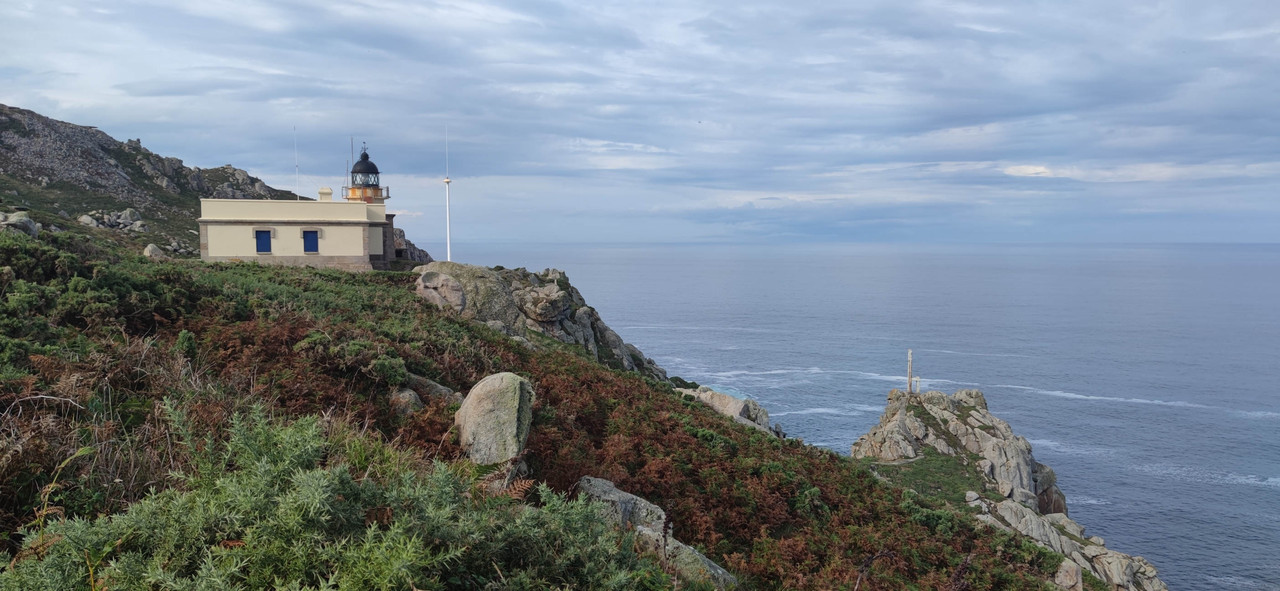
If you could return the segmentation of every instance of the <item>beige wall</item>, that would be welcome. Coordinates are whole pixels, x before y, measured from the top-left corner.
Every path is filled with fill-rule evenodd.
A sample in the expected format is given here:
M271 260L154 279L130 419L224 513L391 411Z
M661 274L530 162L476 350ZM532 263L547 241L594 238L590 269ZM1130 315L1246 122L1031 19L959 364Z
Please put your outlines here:
M250 221L254 220L307 221L333 220L370 221L385 221L385 206L354 202L334 201L329 202L235 199L201 199L201 220L223 220ZM381 218L374 217L375 213L369 210L375 207L380 208Z
M300 265L361 270L370 268L371 257L378 260L385 258L385 234L389 236L385 205L354 202L291 201L206 199L201 201L202 216L199 221L202 259L206 261L256 261L263 264ZM257 230L272 230L271 254L257 254L256 234ZM306 229L320 232L317 253L305 253L302 233Z
M207 248L203 254L213 257L328 256L366 256L370 255L364 225L319 225L293 222L289 223L232 223L202 222L203 236L207 241ZM261 255L257 253L255 230L273 230L271 255ZM312 254L304 252L302 230L316 230L320 232L318 243L318 253Z

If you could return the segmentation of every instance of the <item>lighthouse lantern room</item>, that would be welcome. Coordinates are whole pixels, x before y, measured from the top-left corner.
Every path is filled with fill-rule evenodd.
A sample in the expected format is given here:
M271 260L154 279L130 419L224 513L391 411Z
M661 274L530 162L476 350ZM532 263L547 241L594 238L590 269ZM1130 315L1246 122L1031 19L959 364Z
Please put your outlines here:
M345 197L347 201L370 203L383 203L385 199L389 198L389 188L380 187L378 168L370 159L366 148L362 147L362 151L359 159L354 165L351 170L350 186L346 187Z

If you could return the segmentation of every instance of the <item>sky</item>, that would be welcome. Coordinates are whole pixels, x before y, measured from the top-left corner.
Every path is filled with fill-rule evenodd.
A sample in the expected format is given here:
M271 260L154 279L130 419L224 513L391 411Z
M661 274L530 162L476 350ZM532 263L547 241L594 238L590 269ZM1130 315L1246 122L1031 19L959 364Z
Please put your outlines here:
M390 191L398 225L433 252L443 247L446 127L454 241L571 243L1022 242L1275 242L1280 235L1280 6L1276 1L853 1L653 0L642 2L312 0L4 0L0 5L7 40L0 54L0 102L101 129L119 139L139 138L150 150L203 168L232 163L281 188L313 195L320 186L341 187L353 145L366 144Z

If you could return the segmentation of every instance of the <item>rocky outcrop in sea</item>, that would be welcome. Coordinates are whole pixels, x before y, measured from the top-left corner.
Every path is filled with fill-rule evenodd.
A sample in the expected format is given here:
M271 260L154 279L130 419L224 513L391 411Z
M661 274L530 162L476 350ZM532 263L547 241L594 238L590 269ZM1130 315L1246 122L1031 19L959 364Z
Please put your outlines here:
M513 269L493 268L442 261L435 261L415 269L420 275L416 288L419 296L443 309L452 309L464 318L478 321L508 335L528 340L536 335L583 347L593 358L612 368L634 371L664 382L668 380L665 370L607 326L594 308L588 306L576 288L572 287L563 271L550 269L537 274L522 268Z
M1058 486L1053 469L1034 460L1028 440L1013 433L1008 423L990 414L982 392L964 389L950 396L936 390L919 394L892 390L879 425L853 443L851 454L856 458L871 458L884 463L914 462L926 453L926 448L957 459L957 465L976 472L987 485L987 490L966 492L966 502L978 511L976 518L993 527L1015 531L1066 557L1054 581L1065 590L1082 591L1085 571L1103 581L1113 589L1128 591L1168 591L1153 565L1145 559L1108 549L1102 537L1085 537L1085 528L1068 517L1067 499Z

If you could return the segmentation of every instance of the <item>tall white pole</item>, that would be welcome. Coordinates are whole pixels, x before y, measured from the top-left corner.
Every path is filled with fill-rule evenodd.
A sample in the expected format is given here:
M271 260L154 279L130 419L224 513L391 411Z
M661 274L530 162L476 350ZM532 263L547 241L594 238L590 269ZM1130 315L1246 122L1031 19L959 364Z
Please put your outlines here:
M449 177L448 146L448 133L446 124L445 131L445 138L446 174L444 181L446 188L446 260L451 262L451 225L450 202L450 187L451 181Z
M300 190L300 176L297 144L296 127L296 126L293 127L295 160L295 196L299 201L301 197Z
M451 239L450 196L450 180L447 176L444 181L446 186L446 260L451 262Z

